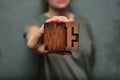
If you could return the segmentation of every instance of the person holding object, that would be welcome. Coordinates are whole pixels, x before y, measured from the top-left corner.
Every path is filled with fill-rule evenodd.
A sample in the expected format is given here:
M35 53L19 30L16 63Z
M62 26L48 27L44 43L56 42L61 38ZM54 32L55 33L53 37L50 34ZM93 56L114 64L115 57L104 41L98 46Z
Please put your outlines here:
M38 26L34 26L30 27L28 31L27 32L26 41L27 39L27 44L28 48L32 50L33 51L37 51L39 53L49 53L49 52L45 50L43 41L44 37L43 39L44 29L44 24L40 27L42 28L38 28ZM45 21L46 22L74 22L74 19L67 19L67 17L61 16L55 16ZM67 55L67 52L70 52L68 51L65 51L65 53L61 53L61 54L65 54L66 53ZM40 43L41 42L43 43Z
M28 23L28 27L25 33L25 37L27 46L31 51L36 52L39 54L41 59L39 69L39 79L44 80L88 80L92 79L92 70L94 62L94 54L95 52L93 44L93 38L91 33L90 26L87 20L82 16L78 16L68 10L69 6L72 1L73 0L43 0L48 7L48 11L43 14L29 24ZM80 24L79 31L79 43L80 41L79 47L79 51L68 51L52 53L49 53L49 51L45 50L44 46L44 23L47 22L76 22Z

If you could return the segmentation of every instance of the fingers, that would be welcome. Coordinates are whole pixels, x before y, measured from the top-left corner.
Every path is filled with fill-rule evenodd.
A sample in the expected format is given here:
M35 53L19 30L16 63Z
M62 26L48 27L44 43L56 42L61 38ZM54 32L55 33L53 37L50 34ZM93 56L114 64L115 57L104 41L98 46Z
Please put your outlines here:
M48 50L45 50L44 45L45 44L41 45L37 48L37 52L43 54L44 54L48 53Z
M75 22L74 19L69 19L69 22Z
M39 30L38 30L41 35L40 36L44 34L44 23L40 28Z
M57 16L55 16L45 21L46 22L58 22L59 17Z
M69 22L69 19L68 18L63 16L59 16L58 21L59 22Z
M36 45L38 41L40 35L41 36L41 34L39 34L38 30L40 29L37 27L31 27L28 31L26 37L27 45L29 49L34 49L34 48Z
M45 21L46 22L74 22L74 19L68 19L67 17L63 16L55 16Z

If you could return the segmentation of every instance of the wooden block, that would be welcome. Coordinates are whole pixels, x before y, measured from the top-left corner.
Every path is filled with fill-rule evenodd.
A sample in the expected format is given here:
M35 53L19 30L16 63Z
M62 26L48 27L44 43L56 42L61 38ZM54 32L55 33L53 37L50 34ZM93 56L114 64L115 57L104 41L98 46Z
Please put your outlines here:
M44 39L45 49L51 51L49 52L60 51L65 51L67 45L66 40L66 36L67 38L66 34L66 30L65 23L45 23L44 26Z
M74 51L78 50L78 43L79 45L78 40L79 42L78 38L79 40L78 35L79 33L78 28L78 24L74 23L61 23L54 22L50 23L45 23L44 26L44 39L45 49L51 52L61 51L65 51L67 47L68 48L71 50L75 50Z
M78 24L74 23L66 23L67 31L67 48L68 48L73 51L77 51L79 46L79 31L78 26L79 28Z

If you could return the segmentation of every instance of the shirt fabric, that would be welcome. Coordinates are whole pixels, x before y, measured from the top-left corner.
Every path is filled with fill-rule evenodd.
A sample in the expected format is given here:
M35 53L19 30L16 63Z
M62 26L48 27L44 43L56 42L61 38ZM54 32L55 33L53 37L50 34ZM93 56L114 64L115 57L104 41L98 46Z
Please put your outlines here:
M88 22L84 17L75 15L75 17L74 18L76 23L79 23L79 51L72 51L72 54L70 55L66 55L52 54L48 54L40 55L39 72L39 79L42 80L90 80L91 78L91 71L93 66L94 58L93 40L91 33L90 26ZM50 19L44 14L40 16L39 17L28 24L28 27L34 26L38 26L41 27L43 23L44 25L45 20Z

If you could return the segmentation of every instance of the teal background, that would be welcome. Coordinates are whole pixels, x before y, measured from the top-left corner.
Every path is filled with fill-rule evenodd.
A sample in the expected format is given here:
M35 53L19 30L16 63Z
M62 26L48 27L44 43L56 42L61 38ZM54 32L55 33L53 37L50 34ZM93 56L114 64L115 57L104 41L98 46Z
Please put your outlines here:
M23 37L24 29L28 21L39 16L42 12L44 7L40 0L0 0L0 80L7 80L12 79L19 80L23 79L24 80L37 79L39 66L39 55L35 54L32 54L27 48ZM95 64L93 72L93 76L94 80L120 80L120 52L120 35L119 37L120 31L120 0L73 0L71 7L73 12L77 13L75 14L80 14L87 18L91 26L91 27L95 41L96 51L95 60Z

